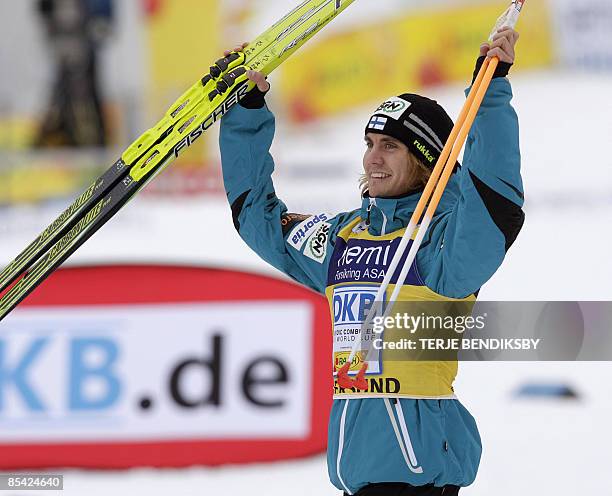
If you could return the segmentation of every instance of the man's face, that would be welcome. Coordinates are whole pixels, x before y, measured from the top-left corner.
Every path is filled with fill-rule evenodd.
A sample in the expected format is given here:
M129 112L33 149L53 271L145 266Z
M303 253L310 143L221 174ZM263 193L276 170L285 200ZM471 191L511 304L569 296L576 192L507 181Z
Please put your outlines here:
M375 133L366 133L365 140L367 148L363 160L364 171L367 178L370 197L390 197L401 196L414 188L414 184L417 173L413 168L409 150L403 143L389 136Z

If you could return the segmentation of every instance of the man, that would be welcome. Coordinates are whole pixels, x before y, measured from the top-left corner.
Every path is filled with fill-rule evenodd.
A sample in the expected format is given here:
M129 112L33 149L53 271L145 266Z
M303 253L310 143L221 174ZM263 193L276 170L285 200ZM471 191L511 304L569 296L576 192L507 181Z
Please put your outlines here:
M451 131L452 121L437 103L422 96L406 94L386 100L366 123L362 208L334 216L323 214L311 216L290 213L276 196L271 178L274 166L269 150L274 135L274 118L265 105L264 96L270 87L261 74L251 72L248 77L258 85L238 106L223 117L220 141L225 185L236 229L247 244L269 263L299 282L329 297L334 325L334 370L339 369L348 353L341 337L347 325L338 309L342 302L371 301L419 199L424 186ZM383 354L382 370L368 375L368 391L342 389L335 381L328 441L328 470L332 483L346 494L371 495L452 495L475 480L481 452L480 438L473 418L455 397L452 385L457 368L454 362L386 362ZM403 299L437 301L474 301L479 288L494 274L521 228L524 218L517 117L510 103L512 94L507 75L515 57L514 50L519 34L507 27L497 32L491 44L482 44L477 70L486 57L499 56L500 63L469 136L463 166L453 174L401 293Z
M106 146L106 131L98 83L98 70L99 50L102 43L110 34L113 17L113 4L111 0L38 0L38 9L44 23L55 64L55 78L47 109L43 117L34 142L34 147L56 147L60 146L81 147Z

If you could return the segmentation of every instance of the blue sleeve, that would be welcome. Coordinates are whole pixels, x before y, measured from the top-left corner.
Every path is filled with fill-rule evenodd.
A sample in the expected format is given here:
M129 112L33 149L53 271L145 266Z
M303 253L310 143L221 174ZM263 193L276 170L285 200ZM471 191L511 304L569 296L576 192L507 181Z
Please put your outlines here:
M274 116L265 105L262 109L247 109L237 105L223 117L221 124L220 144L224 183L228 199L231 206L234 225L242 239L264 260L293 279L319 292L324 293L327 281L327 271L337 233L349 214L334 216L324 213L305 215L289 213L284 203L277 198L271 177L274 170L274 162L269 150L273 140L275 128Z
M523 187L520 172L520 156L518 118L511 104L512 92L509 81L505 78L497 78L492 81L467 140L463 164L455 179L457 186L458 198L452 209L433 218L429 239L433 247L423 252L428 255L419 258L419 265L426 277L424 283L433 290L448 297L462 298L479 290L491 277L501 265L506 253L516 238L524 222L522 207L524 202Z

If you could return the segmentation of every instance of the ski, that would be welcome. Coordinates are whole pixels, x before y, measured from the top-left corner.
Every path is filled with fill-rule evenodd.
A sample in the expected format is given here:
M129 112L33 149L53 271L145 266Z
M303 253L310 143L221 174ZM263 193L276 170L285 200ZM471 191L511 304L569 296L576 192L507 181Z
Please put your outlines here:
M5 316L128 202L139 191L214 124L231 108L240 101L253 86L245 76L248 69L269 74L355 0L306 0L252 42L241 52L234 52L213 64L208 74L186 91L169 109L161 120L129 146L118 161L83 193L0 273L0 321Z
M120 159L88 188L20 254L0 273L0 293L16 280L26 267L31 264L74 225L79 215L91 207L111 188L127 174L130 166L152 147L161 142L177 120L189 110L188 105L194 106L201 102L201 86L199 81L177 99L157 125L145 132L125 151ZM252 59L293 26L299 25L300 20L308 18L307 14L323 4L324 0L307 0L297 7L258 38L247 49L245 55L248 60ZM230 61L222 60L211 73L229 67Z

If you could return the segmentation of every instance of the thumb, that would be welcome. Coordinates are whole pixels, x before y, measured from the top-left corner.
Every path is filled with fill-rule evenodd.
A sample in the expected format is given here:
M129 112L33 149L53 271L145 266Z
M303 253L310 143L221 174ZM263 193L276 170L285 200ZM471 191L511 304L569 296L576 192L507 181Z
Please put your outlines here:
M486 56L490 49L490 45L487 43L483 43L480 47L480 56Z
M270 85L266 80L264 75L260 73L255 71L249 70L247 73L247 77L256 84L259 90L260 91L265 93L270 89Z

